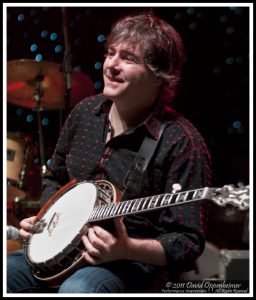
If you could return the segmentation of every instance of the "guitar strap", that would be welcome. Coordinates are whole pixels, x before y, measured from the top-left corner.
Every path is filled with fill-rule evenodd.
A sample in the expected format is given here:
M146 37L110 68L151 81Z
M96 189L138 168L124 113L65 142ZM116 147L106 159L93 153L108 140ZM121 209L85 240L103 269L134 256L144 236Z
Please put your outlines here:
M168 123L164 122L161 125L159 132L158 138L156 140L152 138L146 136L144 139L135 159L130 168L126 174L123 184L125 188L122 198L122 200L126 200L128 196L129 193L139 193L142 187L141 184L143 176L153 155L156 148L160 140L164 130L167 124Z

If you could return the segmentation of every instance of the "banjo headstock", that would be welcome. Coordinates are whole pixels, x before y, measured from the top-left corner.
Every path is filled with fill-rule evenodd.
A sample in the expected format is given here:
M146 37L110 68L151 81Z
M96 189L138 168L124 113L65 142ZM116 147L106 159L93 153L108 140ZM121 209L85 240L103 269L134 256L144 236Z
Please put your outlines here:
M249 185L245 186L242 184L238 184L238 187L237 187L233 185L224 185L223 187L219 188L214 188L212 189L211 200L220 206L225 206L230 204L236 207L240 210L245 210L249 209Z

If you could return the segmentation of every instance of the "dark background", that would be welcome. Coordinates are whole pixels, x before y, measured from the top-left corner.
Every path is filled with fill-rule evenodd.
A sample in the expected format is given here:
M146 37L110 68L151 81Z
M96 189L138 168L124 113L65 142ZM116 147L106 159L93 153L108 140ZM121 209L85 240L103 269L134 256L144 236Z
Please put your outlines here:
M175 27L180 33L184 41L187 56L184 68L182 81L173 107L190 119L203 135L212 155L213 171L213 186L222 186L226 184L249 183L249 7L167 7L81 7L67 7L68 28L72 57L72 67L90 77L95 87L95 93L101 92L102 82L102 68L95 68L95 63L103 63L104 57L104 44L100 39L101 35L107 36L114 21L127 14L150 9ZM62 64L64 57L65 45L64 41L63 14L61 7L43 7L30 5L32 7L7 7L7 60L35 59L38 54L42 54L42 60ZM231 208L220 208L214 207L209 222L209 239L220 246L229 248L244 247L244 225L245 214ZM40 170L40 160L37 115L34 109L26 108L22 102L18 105L9 103L7 98L7 131L12 132L21 132L31 138L36 149L33 159L33 169ZM60 110L45 109L41 114L47 125L42 125L44 138L46 159L49 160L54 149L62 122ZM56 53L54 48L58 45L62 47L61 51ZM51 33L57 33L57 39L51 40ZM31 51L32 44L37 44L37 50ZM46 36L42 38L42 31L47 32ZM45 100L51 102L51 98ZM37 172L38 177L40 182L40 176Z

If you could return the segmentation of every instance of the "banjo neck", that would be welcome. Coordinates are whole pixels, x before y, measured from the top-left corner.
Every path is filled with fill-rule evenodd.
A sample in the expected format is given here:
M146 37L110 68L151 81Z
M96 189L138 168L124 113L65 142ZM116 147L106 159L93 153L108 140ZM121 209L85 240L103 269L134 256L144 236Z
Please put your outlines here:
M120 216L125 216L145 212L147 212L176 205L179 205L188 202L201 200L209 198L212 193L212 189L208 187L187 191L172 194L170 193L162 194L141 198L130 200L123 201L116 203L107 204L96 206L93 210L89 218L88 222L93 222L105 220L114 218Z
M240 210L246 210L249 206L249 187L241 184L238 188L233 185L224 185L223 187L215 188L211 188L207 187L186 191L175 193L168 193L130 200L123 201L115 203L101 205L94 207L87 222L93 222L110 219L120 216L123 216L156 210L161 208L165 208L190 202L202 200L212 200L216 204L220 206L232 205L236 207Z

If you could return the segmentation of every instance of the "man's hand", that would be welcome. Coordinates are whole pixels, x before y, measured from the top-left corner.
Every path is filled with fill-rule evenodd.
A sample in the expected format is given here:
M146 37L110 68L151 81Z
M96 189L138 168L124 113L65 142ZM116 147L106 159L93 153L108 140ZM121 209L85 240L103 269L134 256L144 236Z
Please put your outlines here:
M87 235L82 237L83 242L85 246L86 250L83 254L83 256L88 263L95 265L125 258L125 254L128 248L129 240L125 226L122 221L123 217L119 217L114 219L116 230L115 234L110 233L98 225L94 225L89 228Z
M30 237L33 227L37 220L35 215L31 217L23 219L20 223L20 227L21 227L19 231L19 235L24 238L27 239Z

